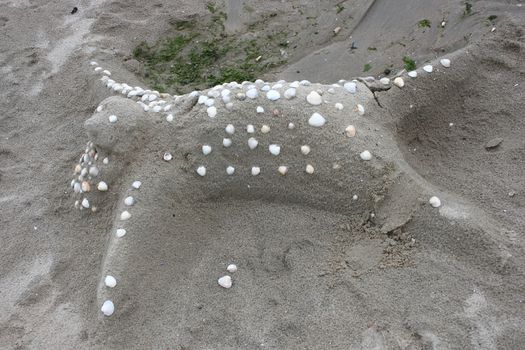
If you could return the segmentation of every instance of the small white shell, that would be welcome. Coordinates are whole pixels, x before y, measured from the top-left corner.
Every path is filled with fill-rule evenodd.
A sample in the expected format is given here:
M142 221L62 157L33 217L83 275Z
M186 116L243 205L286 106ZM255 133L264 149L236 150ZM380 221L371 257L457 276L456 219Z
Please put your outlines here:
M301 152L303 155L307 155L309 154L311 150L309 146L308 145L304 145L302 146L301 147Z
M259 167L254 166L253 168L252 166L251 173L254 177L255 176L259 175L261 170L260 169Z
M226 147L230 147L232 144L232 140L229 138L224 138L223 141L223 146Z
M360 155L360 158L365 161L368 161L372 159L372 157L371 153L367 150L363 151Z
M166 117L166 121L171 122L175 119L174 118L172 114L168 114Z
M438 197L434 196L429 199L429 203L432 207L436 208L441 206L441 201Z
M231 288L232 284L232 281L230 276L223 276L218 279L218 284L222 287L227 289Z
M118 119L116 115L110 115L108 118L110 123L116 123Z
M360 104L357 105L358 114L360 115L364 115L365 111L364 107Z
M228 166L226 169L226 173L229 175L233 175L235 171L235 168L232 166Z
M315 127L319 127L323 126L326 122L326 120L323 116L316 112L310 117L308 122L310 125Z
M293 130L295 128L295 124L290 122L288 125L288 129Z
M246 131L249 133L254 133L255 131L254 126L250 124L248 126L247 124Z
M100 181L97 186L97 189L102 192L104 192L108 190L108 186L104 181Z
M270 127L267 125L263 125L261 128L261 132L264 134L268 133L269 131L270 133Z
M280 153L281 147L279 145L275 144L271 144L270 146L269 144L269 152L273 155L278 156Z
M356 129L353 125L349 125L345 130L347 136L350 137L354 137L356 134Z
M383 83L381 84L386 85L390 84L390 79L386 77L384 77L380 79L380 83Z
M198 175L201 175L199 176L204 177L206 174L206 168L203 166L199 166L196 171Z
M340 103L336 103L335 106L336 109L339 110L343 110L344 106Z
M210 118L215 118L217 114L217 110L216 107L212 106L207 108L207 113Z
M401 88L404 87L405 84L403 78L399 77L398 77L394 79L393 84Z
M231 264L227 266L227 271L231 273L233 273L237 271L237 266L235 264Z
M322 98L316 91L312 91L306 96L306 100L309 104L314 105L316 106L321 104L322 102Z
M212 151L212 147L208 145L203 145L202 148L202 153L205 155L207 155L211 153Z
M82 207L87 208L91 207L90 206L90 204L87 198L84 198L81 203Z
M140 183L142 182L137 180L133 182L132 185L133 188L138 189L140 188L142 183Z
M124 202L127 207L128 206L132 206L135 202L134 198L131 196L129 196L124 199Z
M256 112L259 113L264 113L264 108L262 106L258 106L256 109Z
M305 171L307 172L305 173L312 174L314 173L314 167L312 165L308 164L306 167Z
M246 91L246 96L251 99L253 99L257 98L259 94L257 89L253 88L250 89Z
M106 300L103 304L101 308L102 313L106 316L111 316L114 312L115 307L114 306L113 302L110 300Z
M354 82L346 82L348 83L344 83L344 89L349 92L352 93L356 93L357 89L357 84Z
M110 288L114 288L115 287L117 283L116 279L112 276L111 275L107 275L104 280L105 285Z
M413 70L415 71L412 71L408 72L408 76L412 78L416 78L418 75L417 71Z
M121 214L120 219L124 221L129 219L131 216L131 214L127 211L123 211Z
M165 152L163 156L163 158L165 161L169 161L172 160L172 156L169 152Z
M440 62L443 67L448 68L451 66L451 61L449 59L443 58L445 59L441 59Z
M109 163L109 159L107 157L103 159L103 164L108 164Z
M235 127L231 124L228 124L225 129L226 133L231 134L229 135L233 135L235 131Z
M288 88L284 93L284 97L287 99L291 99L295 97L296 95L296 89L292 87L290 88Z
M425 65L423 68L424 71L428 73L432 73L433 71L433 66L431 65Z
M283 174L283 176L287 174L288 170L289 169L285 166L280 166L278 167L278 171L282 176Z
M253 137L248 139L248 144L249 148L253 150L254 149L258 146L258 141L254 138Z
M272 100L270 101L275 101L279 99L280 97L280 93L278 91L274 90L269 90L266 94L267 99Z
M117 229L116 232L116 236L119 238L123 237L126 233L126 230L121 228L119 229Z

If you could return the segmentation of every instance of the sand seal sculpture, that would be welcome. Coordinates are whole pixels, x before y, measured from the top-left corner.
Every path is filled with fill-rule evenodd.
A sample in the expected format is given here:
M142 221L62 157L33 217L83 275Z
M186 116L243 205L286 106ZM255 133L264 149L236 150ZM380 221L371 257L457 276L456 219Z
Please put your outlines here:
M111 73L92 61L95 73L102 74L101 83L119 95L105 99L85 124L90 140L75 169L71 185L76 197L75 206L83 212L97 212L102 203L114 201L115 218L109 228L108 247L104 259L98 293L102 313L107 316L126 308L126 281L148 273L148 266L133 267L134 253L139 246L155 256L155 248L147 242L167 224L167 218L159 217L155 210L161 206L184 206L189 195L195 201L202 203L229 200L248 201L254 199L293 205L298 204L350 216L378 220L383 232L388 232L403 224L404 215L381 216L381 206L394 205L396 200L391 192L397 182L412 182L423 194L428 190L420 179L416 179L398 159L402 159L391 131L379 126L373 119L382 117L373 94L363 80L341 81L332 85L313 84L307 81L269 83L262 81L224 84L205 91L193 92L183 96L175 96L128 85L111 79ZM411 81L402 75L394 79L380 82L390 88L404 88ZM427 64L419 74L424 75L450 67L450 59L442 59L439 69ZM441 207L441 200L431 193L426 193L430 207ZM230 275L218 279L219 286L229 288L233 285ZM230 265L228 271L238 270L235 265ZM148 174L140 179L134 174Z

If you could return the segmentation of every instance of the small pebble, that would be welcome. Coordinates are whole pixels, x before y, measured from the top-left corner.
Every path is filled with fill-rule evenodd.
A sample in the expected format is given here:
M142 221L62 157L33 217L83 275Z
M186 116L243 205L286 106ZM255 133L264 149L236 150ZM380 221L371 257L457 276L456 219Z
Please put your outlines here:
M322 98L316 91L312 91L307 95L306 99L309 104L314 105L320 105L322 102Z
M199 176L204 177L206 174L206 168L203 166L199 166L196 171L198 175L201 175Z
M271 154L276 156L280 154L280 149L282 148L278 145L276 144L273 144L269 145L269 150Z
M104 181L100 181L97 186L97 189L100 191L104 192L108 190L108 186Z
M252 167L251 172L252 175L255 176L259 175L260 173L260 168L258 167L254 167L256 166Z
M295 127L294 123L291 123L291 121L288 125L288 129L292 130L292 129L296 128Z
M129 219L131 216L131 214L127 211L123 211L121 214L120 219L124 221Z
M117 282L115 278L113 276L107 275L104 281L106 286L110 288L114 288L116 286Z
M117 229L116 232L116 236L119 238L123 237L126 233L126 230L124 229Z
M88 198L84 198L81 203L82 207L87 208L91 207L90 206L90 204L88 200L86 199Z
M305 171L307 172L305 173L312 174L314 173L314 167L312 165L308 164L306 167Z
M232 281L230 276L223 276L218 279L218 284L222 287L227 289L231 288L232 284Z
M207 113L210 118L215 118L217 114L217 110L216 107L212 106L207 108Z
M114 312L114 305L112 301L110 300L106 300L103 304L101 308L102 313L106 316L111 316Z
M390 83L390 79L385 77L380 79L380 83L382 83L384 85L388 85Z
M110 115L109 118L108 117L110 123L116 123L118 119L116 115Z
M227 271L231 273L235 273L237 270L237 266L235 264L231 264L227 266Z
M304 145L302 146L301 147L301 152L303 155L307 155L309 154L311 150L309 146L308 145Z
M140 188L142 183L140 183L142 182L137 180L133 182L132 185L133 188L138 189Z
M289 169L285 166L280 166L278 167L278 171L282 176L283 174L283 176L287 174L288 170Z
M363 151L360 155L361 159L365 161L368 161L372 159L372 157L371 153L367 150Z
M226 173L229 175L233 175L235 171L235 168L232 166L228 166L226 169Z
M264 113L264 108L260 106L259 105L256 109L256 112L259 113Z
M352 198L354 201L358 199L358 196L354 194Z
M492 149L497 147L503 142L503 138L499 137L492 139L486 143L485 147L488 151L488 149Z
M296 95L296 89L294 88L288 88L284 93L284 97L287 99L291 99L295 97Z
M326 122L326 120L323 116L316 112L310 117L308 122L310 125L315 127L319 127L323 126Z
M103 159L103 164L108 164L109 163L109 159L107 157Z
M174 118L172 114L168 114L166 117L166 121L171 122L175 119Z
M247 125L246 129L248 133L254 133L255 131L255 129L253 125L249 124L250 125Z
M364 107L360 104L357 105L358 114L362 116L363 114L364 116L365 111Z
M202 153L205 155L211 154L212 150L211 146L207 145L203 145L202 148Z
M408 76L412 78L416 78L418 75L417 71L410 71L409 73L408 71Z
M258 90L254 88L253 88L251 89L250 89L246 92L246 96L251 99L253 99L257 98L259 94L258 95Z
M429 203L432 207L436 208L441 206L441 201L438 197L434 196L429 199Z
M269 132L270 131L270 127L267 125L263 125L261 128L261 132L265 134Z
M124 202L127 207L128 206L132 206L135 202L134 198L131 196L129 196L124 199Z
M343 104L339 103L336 103L335 106L336 109L339 110L343 110L344 107Z

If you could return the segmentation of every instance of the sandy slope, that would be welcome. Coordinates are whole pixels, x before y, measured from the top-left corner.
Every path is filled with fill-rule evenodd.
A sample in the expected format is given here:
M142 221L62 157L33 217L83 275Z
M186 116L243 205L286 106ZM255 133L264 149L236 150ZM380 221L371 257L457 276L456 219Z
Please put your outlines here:
M362 75L363 64L370 61L375 75L407 53L418 58L418 63L460 49L452 58L457 64L455 74L413 82L408 89L375 93L381 107L377 123L393 133L409 169L444 195L443 199L459 204L438 217L426 209L418 210L404 228L419 243L405 256L396 250L396 237L356 235L342 241L336 236L327 239L322 235L346 230L339 214L280 204L227 201L219 208L208 202L197 214L204 218L229 216L235 219L218 226L224 240L215 241L216 230L205 220L198 221L201 249L195 247L192 234L183 239L185 256L174 269L155 269L129 292L140 318L131 312L109 320L101 320L96 292L114 210L111 199L97 216L81 216L72 206L73 200L68 187L73 166L87 140L83 124L108 94L93 77L87 63L92 57L130 84L144 85L127 68L125 61L134 45L144 39L155 40L171 20L206 11L204 2L175 3L122 1L0 2L0 86L4 95L0 103L0 348L256 348L336 349L427 348L520 349L524 339L523 273L524 179L523 33L519 26L525 14L516 2L475 1L475 15L461 20L462 4L458 1L406 1L361 1L356 4L357 13L337 38L331 35L336 22L327 15L319 28L302 30L297 57L277 77L325 82ZM239 280L250 281L226 294L213 281L228 258L241 260ZM319 279L334 250L344 247L350 265L339 274ZM297 15L289 3L252 4L260 12L283 9L274 21L277 27ZM423 17L437 24L444 16L450 20L443 31L434 26L425 35L413 27ZM484 144L496 135L505 138L500 150L486 152ZM320 8L333 8L336 2L323 2L317 7L303 0L307 13L324 13ZM400 199L410 199L410 184L400 184L396 192ZM491 13L500 16L493 33L483 20ZM381 209L384 217L395 217L403 203ZM385 252L400 258L385 268L382 263ZM278 262L285 257L293 267L283 272ZM459 218L468 216L478 224L463 225ZM249 254L253 241L264 254ZM176 225L193 228L195 221L183 221ZM139 265L151 257L146 254L133 263ZM232 30L243 26L243 20L232 22ZM311 44L314 30L324 34ZM76 15L68 14L74 5L80 8ZM378 47L377 52L368 52L367 46ZM179 275L184 276L182 285L176 283ZM348 49L355 40L358 50ZM229 254L216 253L231 247ZM170 240L168 248L179 249Z

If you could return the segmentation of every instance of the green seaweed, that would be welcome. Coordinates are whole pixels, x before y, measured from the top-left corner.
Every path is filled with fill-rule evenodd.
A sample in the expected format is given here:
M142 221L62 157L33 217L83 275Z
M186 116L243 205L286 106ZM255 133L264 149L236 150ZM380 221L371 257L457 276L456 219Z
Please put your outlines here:
M372 66L368 63L367 62L364 66L363 72L369 72L367 71L371 70Z
M424 28L429 28L431 27L431 23L430 20L426 19L423 19L418 22L419 27Z
M414 60L407 56L405 56L403 57L404 67L406 71L412 71L416 69L416 64Z

